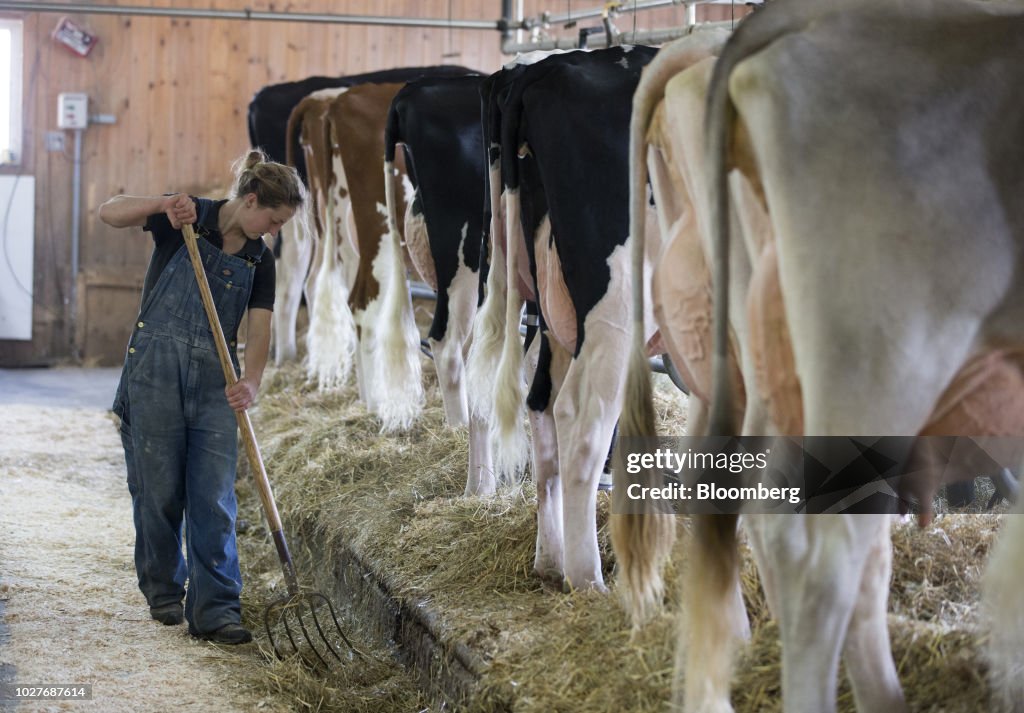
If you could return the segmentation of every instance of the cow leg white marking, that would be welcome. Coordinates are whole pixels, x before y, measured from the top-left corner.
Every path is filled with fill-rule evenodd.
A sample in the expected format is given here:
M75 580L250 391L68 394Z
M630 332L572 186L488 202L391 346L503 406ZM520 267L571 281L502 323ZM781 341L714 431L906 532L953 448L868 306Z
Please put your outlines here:
M387 232L379 237L379 254L373 265L373 273L380 287L380 307L381 325L375 345L374 365L377 372L374 379L378 407L376 412L382 422L382 430L390 432L408 429L421 412L424 399L420 353L420 334L415 321L407 280L407 272L397 218L397 171L391 163L385 161L383 178L387 205L377 204L378 211L385 217Z
M596 521L596 489L617 419L624 385L629 341L630 291L627 284L631 245L627 244L616 248L608 260L611 278L605 295L584 319L584 340L579 353L572 361L554 408L559 448L559 470L562 482L565 543L565 572L568 585L578 589L605 589L597 544Z
M309 379L315 379L320 390L325 390L340 387L348 380L356 347L355 323L348 305L349 291L342 274L342 266L338 264L334 229L329 227L322 241L324 262L316 278L314 307L310 311L310 321L307 336L307 350L306 371ZM334 203L327 203L325 225L332 226L334 222Z
M444 338L440 341L430 340L448 424L454 428L468 424L469 409L466 385L466 354L476 312L478 273L466 266L462 258L462 249L460 244L459 264L448 290L448 320ZM463 243L466 238L464 228Z
M276 291L278 302L273 314L275 357L276 364L295 359L297 355L296 324L302 296L303 286L309 269L313 251L313 239L308 230L308 225L299 225L297 217L282 228L282 244L281 257L276 264Z
M555 397L554 393L544 412L528 410L532 436L532 464L537 493L537 529L534 571L542 580L561 586L564 577L563 526L563 498L558 459L558 445L553 408ZM569 362L569 354L556 344L552 344L551 378L555 386L563 380ZM529 373L535 374L541 339L539 335L532 344L526 356Z
M469 469L464 496L489 496L494 494L496 490L496 476L491 457L488 423L475 415L471 415L469 421Z
M379 299L374 299L367 305L366 309L355 311L354 318L359 338L355 364L358 388L361 401L365 404L368 411L372 413L377 413L377 404L376 393L373 386L377 371L374 361L374 345L377 338L375 326L379 313Z
M464 384L463 346L460 339L449 330L442 340L429 339L430 347L433 357L447 423L451 427L462 427L468 424L468 406Z
M323 259L323 252L326 240L324 236L315 235L314 233L310 251L309 266L304 278L303 291L307 305L307 309L310 314L315 306L315 291L316 281Z

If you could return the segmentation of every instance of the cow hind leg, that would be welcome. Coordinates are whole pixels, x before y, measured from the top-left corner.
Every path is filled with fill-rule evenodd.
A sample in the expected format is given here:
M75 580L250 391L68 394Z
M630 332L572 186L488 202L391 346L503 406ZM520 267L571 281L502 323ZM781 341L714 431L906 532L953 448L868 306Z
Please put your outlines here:
M532 435L532 464L537 493L537 532L534 565L534 573L544 581L560 587L564 578L563 521L563 502L558 457L558 445L555 420L553 414L553 397L544 404L542 410L529 409L528 414ZM548 365L553 383L561 383L568 365L569 355L556 346ZM539 355L542 338L534 339L526 356L528 369L535 374L538 367Z
M431 329L431 345L447 420L449 426L460 427L468 424L470 412L467 385L467 370L466 361L473 324L477 311L477 289L479 280L478 273L460 261L451 283L446 287L445 300L440 294ZM443 325L444 332L440 339L435 341L434 336L439 336Z
M276 273L276 291L279 296L277 306L273 314L274 342L274 356L276 364L295 359L297 355L296 325L303 292L303 286L312 259L313 241L309 234L302 231L299 224L288 223L282 229L282 245L281 256L277 262Z
M457 428L466 426L468 422L468 405L464 383L465 367L463 356L463 349L460 338L454 338L450 329L442 340L429 339L432 352L447 423L451 427Z
M891 521L886 518L875 533L875 539L867 556L862 575L858 597L848 629L843 653L849 679L853 687L858 711L891 711L898 713L907 710L891 653L890 641L886 622L888 593L892 568L892 550L890 538Z
M597 487L615 426L624 379L623 369L619 365L624 364L627 341L622 331L604 329L605 322L594 321L593 325L589 324L585 344L568 369L565 382L555 401L555 417L559 446L559 470L562 482L564 535L566 559L565 573L568 586L579 589L605 589L599 556L596 527L596 509Z
M494 494L496 490L496 476L491 457L488 423L477 416L471 415L469 421L469 469L464 496L489 496Z
M314 289L314 298L309 309L310 321L307 337L307 351L306 368L308 377L316 382L321 390L336 388L344 384L349 376L356 347L356 333L354 320L348 305L349 291L343 277L342 266L338 263L334 240L321 240L323 264L318 272ZM334 214L332 206L328 205L326 213L328 224L332 223Z
M984 623L988 636L986 655L990 669L989 676L992 700L993 713L1024 713L1024 647L1020 644L1024 637L1024 598L1021 591L1024 578L1021 574L1024 570L1024 514L1005 517L1003 528L986 570L983 586Z
M787 713L832 713L836 708L836 691L839 657L859 597L867 560L877 549L880 538L885 537L887 546L889 515L824 515L784 516L751 516L752 526L764 529L758 541L766 544L758 559L776 574L778 618L782 645L783 699ZM885 627L884 617L876 623L864 619L854 628L854 647L890 659L888 664L865 665L858 657L856 673L859 681L870 671L889 671L892 664L888 644L865 646L866 637L878 631L870 625ZM902 697L893 701L882 692L881 697L893 703L877 709L901 711ZM861 614L876 614L875 604L865 606Z

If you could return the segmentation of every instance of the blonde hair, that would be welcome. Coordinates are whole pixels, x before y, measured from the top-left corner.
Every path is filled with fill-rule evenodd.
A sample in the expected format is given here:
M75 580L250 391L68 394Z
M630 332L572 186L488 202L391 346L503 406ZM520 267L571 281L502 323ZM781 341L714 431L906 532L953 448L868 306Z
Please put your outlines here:
M296 170L292 167L271 161L261 149L252 149L233 163L232 170L236 177L231 197L239 197L251 193L255 194L259 205L270 208L276 208L282 205L297 207L304 203L306 194L305 188Z

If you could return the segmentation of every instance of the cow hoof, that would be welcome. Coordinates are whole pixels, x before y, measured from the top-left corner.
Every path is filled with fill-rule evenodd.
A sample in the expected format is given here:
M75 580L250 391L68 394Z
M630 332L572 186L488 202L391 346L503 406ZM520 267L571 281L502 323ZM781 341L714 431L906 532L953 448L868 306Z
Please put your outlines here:
M538 577L547 588L562 589L564 577L561 571L552 567L547 567L541 568L535 567L533 570L534 575Z

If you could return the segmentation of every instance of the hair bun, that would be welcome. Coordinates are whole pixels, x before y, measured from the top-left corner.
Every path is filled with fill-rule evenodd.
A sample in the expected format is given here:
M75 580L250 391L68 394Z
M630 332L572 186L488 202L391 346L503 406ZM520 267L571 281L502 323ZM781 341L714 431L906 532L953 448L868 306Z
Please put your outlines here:
M274 208L282 204L294 207L302 205L305 199L305 193L302 182L294 168L277 163L271 160L263 150L257 148L248 151L236 160L232 167L236 179L231 194L233 198L255 192L259 205Z
M257 149L253 149L246 155L243 167L243 170L249 170L261 163L265 162L269 159L262 150Z

